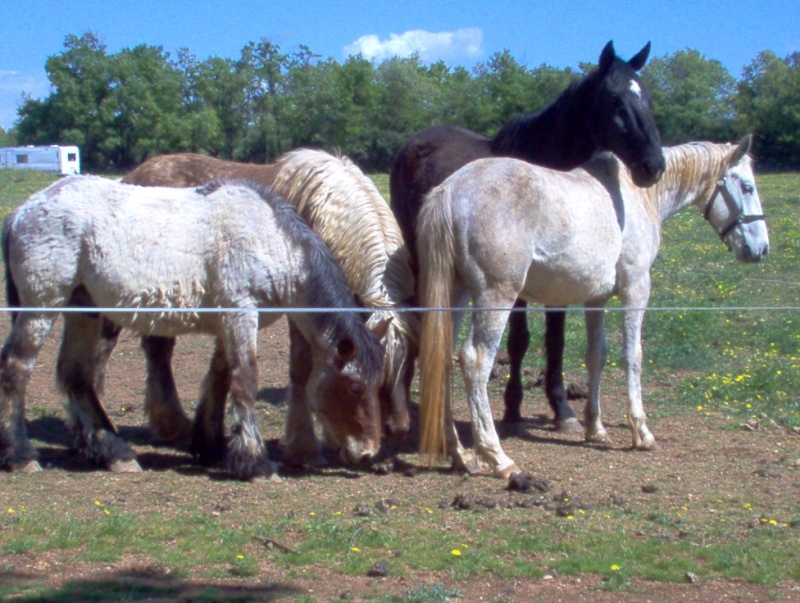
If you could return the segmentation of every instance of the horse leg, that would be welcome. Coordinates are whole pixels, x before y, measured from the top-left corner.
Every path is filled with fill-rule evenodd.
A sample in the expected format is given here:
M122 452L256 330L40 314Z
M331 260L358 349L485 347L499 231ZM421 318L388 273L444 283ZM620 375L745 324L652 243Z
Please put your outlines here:
M246 480L268 478L276 474L276 467L267 456L266 448L256 423L255 414L255 399L258 381L257 346L258 312L251 312L231 315L225 318L228 326L225 346L231 368L231 395L233 406L232 436L229 443L227 460L229 469L239 477Z
M585 441L608 444L608 434L602 423L599 403L601 374L606 362L607 352L604 324L604 312L602 307L587 307L585 314L585 320L587 339L586 361L588 376L589 394L585 409L585 424L586 428Z
M634 449L650 450L656 447L655 439L647 427L646 422L646 415L643 409L641 386L642 358L641 331L644 315L644 310L624 310L623 315L623 350L626 373L629 409L628 414L628 424L632 433L633 445ZM634 301L626 303L626 307L644 308L648 302L646 298L642 301Z
M40 471L41 467L37 460L38 454L28 438L24 412L26 388L36 364L37 355L52 327L55 316L35 315L31 313L20 313L13 321L12 327L0 354L0 434L0 466L13 471L30 472Z
M312 370L312 351L309 344L292 321L289 321L290 345L290 392L284 439L286 463L297 466L316 466L324 464L321 446L315 434L312 414L307 399L307 386Z
M100 339L101 317L82 313L65 313L64 318L64 333L57 361L57 380L59 388L66 396L77 447L87 459L116 472L136 472L141 471L134 452L127 443L118 436L117 431L101 404L95 388L97 374L94 362Z
M149 425L156 436L178 446L182 446L189 441L192 435L192 423L181 406L172 370L172 360L176 339L167 337L145 336L141 338L141 346L147 360L147 374L144 407L144 411Z
M549 308L545 315L545 348L547 357L544 384L547 399L554 413L554 422L556 430L563 433L574 433L584 430L567 402L563 378L563 355L565 340L565 322L566 312L562 309Z
M224 429L224 420L226 400L231 386L231 371L226 352L219 338L208 370L201 387L200 400L195 415L194 423L192 428L191 453L199 457L202 464L211 465L224 458L226 445Z
M523 398L522 375L522 363L524 356L528 349L530 341L530 336L525 309L528 304L519 298L514 305L514 310L509 317L508 324L507 352L509 356L509 377L504 394L505 411L503 418L503 423L518 423L522 421L521 410L521 405Z
M488 399L487 386L491 370L510 310L500 312L492 310L485 311L475 310L472 323L467 337L459 355L459 360L466 389L471 416L473 437L478 457L488 463L494 475L506 479L511 475L520 471L514 461L506 455L500 444ZM477 300L475 306L481 308L511 307L513 300L505 300L496 295L484 295L481 299Z
M104 395L105 375L107 366L110 358L117 344L122 328L110 320L103 318L102 320L101 337L95 357L95 370L94 385L97 395L102 398Z
M446 453L451 457L454 469L476 475L480 470L476 456L461 444L456 428L452 412L451 395L445 406L444 420L445 444ZM458 336L464 316L464 311L454 310L452 314L452 325L453 339L452 346L454 351L457 344ZM466 291L458 290L453 294L453 307L464 308L469 304L471 298Z

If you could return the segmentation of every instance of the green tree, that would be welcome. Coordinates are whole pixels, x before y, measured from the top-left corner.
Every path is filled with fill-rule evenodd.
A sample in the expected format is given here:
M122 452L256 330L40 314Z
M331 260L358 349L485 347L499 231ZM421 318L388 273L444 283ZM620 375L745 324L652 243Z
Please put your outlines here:
M336 80L340 65L334 60L330 58L323 60L305 47L301 47L300 51L291 56L286 81L285 89L288 99L285 117L287 146L291 148L305 147L312 148L329 148L333 146L341 146L336 141L342 101L336 90Z
M241 159L241 146L247 130L250 113L246 92L249 81L247 74L243 72L239 63L230 59L212 57L201 63L190 65L185 71L189 88L193 91L184 95L184 100L192 117L192 135L198 150L202 149L212 155L227 159Z
M242 151L242 159L260 162L272 161L285 151L285 134L283 121L286 111L287 97L285 93L285 78L289 65L289 57L283 53L278 45L265 39L257 44L250 41L243 49L236 68L246 81L245 94L245 106L247 110L247 129Z
M168 56L161 47L140 45L130 49L125 49L111 58L110 103L113 107L113 120L106 132L101 145L104 153L116 167L128 168L152 155L174 151L182 146L182 137L184 113L182 103L184 75L168 61Z
M735 111L733 105L736 81L719 61L707 59L696 50L687 49L668 56L652 59L642 72L642 78L653 94L653 111L664 143L670 145L694 140L729 141L734 138Z
M45 68L55 92L43 100L28 98L19 109L20 118L17 128L20 141L29 144L52 144L56 143L75 144L81 147L83 163L89 168L106 167L109 161L104 152L104 143L107 132L114 119L114 107L110 102L111 90L111 62L103 45L96 34L89 32L80 37L67 35L64 45L64 51L59 55L48 57Z
M776 167L800 169L800 53L794 53L783 60L770 51L763 51L746 67L738 88L736 103L739 110L742 129L755 135L755 153L760 162L771 164Z
M514 58L507 49L491 56L488 62L480 64L474 70L479 92L478 101L479 108L474 117L475 121L465 125L469 128L485 135L492 135L506 122L515 115L531 110L530 100L532 79L529 71Z
M14 146L14 140L11 133L7 132L0 126L0 147L9 146Z

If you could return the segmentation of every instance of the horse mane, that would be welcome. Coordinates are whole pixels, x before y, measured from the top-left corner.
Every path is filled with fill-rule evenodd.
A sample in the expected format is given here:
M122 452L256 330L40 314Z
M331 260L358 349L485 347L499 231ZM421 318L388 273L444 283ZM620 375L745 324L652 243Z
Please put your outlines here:
M357 307L351 290L338 262L328 247L319 236L281 195L271 187L248 180L233 180L219 179L196 189L201 194L208 194L222 186L241 186L256 192L272 209L277 227L286 234L287 239L299 245L306 255L308 265L314 268L309 270L305 289L308 295L313 296L314 307L352 309ZM348 338L353 342L366 371L375 373L380 369L382 358L380 349L376 348L369 337L370 332L366 329L353 328L353 323L362 319L353 312L309 312L309 318L321 332L329 331L334 341L338 342Z
M665 191L675 191L676 198L684 198L692 193L695 198L709 198L713 189L725 170L732 147L728 144L724 144L701 141L687 143L670 147L662 147L666 165L665 171L659 182L647 189L640 189L650 211L659 216L658 201ZM630 181L630 185L634 187L628 169L622 170ZM660 223L660 218L656 219Z
M549 140L546 128L557 125L563 119L571 123L579 113L576 108L587 101L587 97L597 86L601 79L606 79L615 86L623 85L626 78L630 77L631 69L623 69L628 63L615 56L610 66L601 72L598 67L581 78L574 79L558 96L552 103L538 111L521 113L506 122L491 141L493 153L500 155L509 154L513 156L544 165L541 157L535 156L536 150L529 147L535 142L547 148L553 144L563 144L563 140L557 141ZM558 164L550 167L562 168Z
M588 77L574 81L550 104L541 110L521 113L516 115L504 124L491 141L492 150L496 153L520 149L519 141L532 139L530 131L539 132L543 124L551 120L552 116L557 115L574 105L576 92L587 81Z
M276 164L278 171L272 187L287 199L308 222L340 262L351 289L359 295L365 306L383 310L372 315L368 324L380 322L388 315L392 318L386 337L387 349L391 349L404 336L414 340L418 329L410 322L415 319L411 313L394 311L397 307L406 304L414 295L414 280L408 252L399 227L386 201L372 181L349 158L309 149L300 149L284 154Z

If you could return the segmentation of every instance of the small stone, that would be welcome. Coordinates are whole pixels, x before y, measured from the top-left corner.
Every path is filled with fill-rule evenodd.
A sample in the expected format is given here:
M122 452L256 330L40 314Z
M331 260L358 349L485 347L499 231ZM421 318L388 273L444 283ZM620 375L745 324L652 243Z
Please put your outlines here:
M759 419L755 418L750 418L744 423L739 426L744 431L755 431L759 429L760 424Z
M355 513L356 515L364 517L373 515L375 511L373 508L365 504L358 504L355 509Z
M367 573L367 577L386 577L390 574L386 563L382 561L377 561L379 562L374 563Z

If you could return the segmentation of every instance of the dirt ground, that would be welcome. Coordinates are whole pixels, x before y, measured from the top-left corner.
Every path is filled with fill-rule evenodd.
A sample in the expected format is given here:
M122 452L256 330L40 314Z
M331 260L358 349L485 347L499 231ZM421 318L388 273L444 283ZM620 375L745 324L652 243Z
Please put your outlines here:
M506 484L489 477L469 478L445 471L438 480L422 479L411 468L416 462L414 438L389 452L403 459L402 470L387 457L388 471L338 471L275 483L242 484L226 478L220 470L199 467L186 453L159 445L141 425L144 369L137 337L125 333L107 374L106 408L126 439L133 444L145 472L117 476L90 467L70 449L70 436L61 419L66 415L54 387L54 362L60 331L60 322L42 353L28 392L29 431L39 450L45 471L34 475L0 474L0 502L4 509L21 504L51 504L56 511L103 497L104 502L131 514L156 505L164 512L192 507L211 514L241 512L242 507L269 513L287 513L305 497L343 501L349 510L390 497L402 504L420 504L432 507L459 494L472 501L509 499ZM660 447L652 453L630 452L630 437L623 419L623 390L604 383L604 415L614 444L608 449L584 446L580 437L551 432L544 413L544 395L537 389L526 394L524 430L503 440L504 448L525 471L549 481L552 492L567 492L592 504L615 499L620 505L647 508L657 498L661 508L701 501L706 484L713 481L716 490L740 499L744 491L756 498L761 513L780 515L800 505L800 482L797 464L800 436L780 428L725 429L723 416L671 417L649 421ZM261 564L255 577L211 580L176 579L163 567L143 565L141 559L125 558L110 564L71 558L61 550L40 554L0 554L0 582L38 580L55 588L91 582L102 599L102 585L118 583L172 589L169 596L149 600L196 600L210 585L225 593L225 599L280 601L371 601L382 595L408 596L409 589L422 584L452 584L463 601L627 602L800 601L800 586L793 582L767 587L738 581L707 581L668 583L634 581L622 591L602 589L602 578L550 576L535 580L498 580L488 576L453 581L448 575L413 571L400 576L349 576L319 567L296 568L291 572L274 563ZM259 365L262 388L259 397L262 434L278 452L287 382L287 340L285 320L260 335ZM188 337L179 342L174 368L183 400L192 400L210 356L211 342L203 337ZM463 408L456 413L460 428L469 433ZM0 335L4 339L8 321L2 316ZM501 400L493 400L498 419L502 408Z

